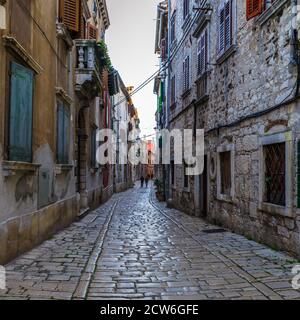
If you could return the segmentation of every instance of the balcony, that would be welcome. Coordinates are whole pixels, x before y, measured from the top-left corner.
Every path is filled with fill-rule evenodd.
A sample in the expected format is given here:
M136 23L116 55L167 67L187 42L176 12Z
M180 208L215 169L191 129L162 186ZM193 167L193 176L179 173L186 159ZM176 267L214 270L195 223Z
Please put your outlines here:
M197 79L195 83L196 83L197 100L197 104L202 103L208 100L209 96L208 83L208 74L210 74L206 71Z
M75 43L77 56L76 65L76 85L75 87L76 91L89 98L92 98L98 96L100 91L103 86L102 81L102 73L104 64L102 62L100 50L98 48L95 40L76 40Z

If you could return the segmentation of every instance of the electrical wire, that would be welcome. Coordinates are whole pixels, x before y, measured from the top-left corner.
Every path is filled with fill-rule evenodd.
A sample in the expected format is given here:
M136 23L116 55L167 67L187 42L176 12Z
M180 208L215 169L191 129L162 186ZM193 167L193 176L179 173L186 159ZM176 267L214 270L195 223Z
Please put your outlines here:
M199 13L195 13L193 17L190 21L186 28L185 32L176 46L176 48L172 53L171 55L155 73L149 77L142 83L131 93L128 95L131 97L137 93L145 87L151 82L152 82L159 73L167 69L170 65L173 59L177 53L181 48L181 46L185 40L198 16L199 16ZM125 97L124 99L122 99L116 104L113 106L115 107L119 105L127 100Z

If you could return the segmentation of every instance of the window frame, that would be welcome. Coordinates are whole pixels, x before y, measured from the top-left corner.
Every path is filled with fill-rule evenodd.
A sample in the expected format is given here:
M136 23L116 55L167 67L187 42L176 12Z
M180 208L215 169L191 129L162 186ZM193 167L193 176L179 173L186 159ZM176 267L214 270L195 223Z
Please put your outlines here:
M218 8L218 15L217 13L218 20L217 24L218 28L217 33L217 59L219 59L225 55L230 51L230 49L236 45L236 40L237 16L236 12L237 8L236 4L236 0L222 0ZM230 8L230 42L227 46L226 41L226 16L225 14L226 6L229 2L231 3ZM224 46L225 47L221 48L221 12L224 11L223 33L224 35Z
M176 40L176 12L175 10L171 17L170 22L170 45L174 44Z
M292 157L293 159L292 150L292 131L285 131L283 132L265 134L259 138L259 151L260 155L259 168L259 209L272 214L278 214L284 216L291 217L293 216L292 207ZM270 203L266 203L264 200L265 190L265 167L264 146L285 142L285 206L282 206Z
M183 63L183 94L187 92L190 88L191 83L190 78L190 55L188 55L184 58Z
M174 73L171 77L170 82L171 80L170 87L171 93L170 97L171 106L175 104L176 102L176 77Z
M190 12L190 0L183 0L183 19L184 21L187 20L188 16L189 18Z
M198 78L202 76L207 70L208 69L209 53L209 25L206 25L201 31L197 41L197 76ZM202 51L201 40L204 38L202 37L206 37L204 47L205 54L204 61L204 68L201 73L200 66L200 60L201 62L200 56L202 53ZM199 48L200 45L200 50Z
M217 149L217 199L221 201L232 202L234 201L235 193L235 183L234 179L235 173L235 148L234 144L226 144L219 146ZM220 155L225 152L230 152L231 178L231 184L230 195L224 194L222 193L221 180L221 159Z

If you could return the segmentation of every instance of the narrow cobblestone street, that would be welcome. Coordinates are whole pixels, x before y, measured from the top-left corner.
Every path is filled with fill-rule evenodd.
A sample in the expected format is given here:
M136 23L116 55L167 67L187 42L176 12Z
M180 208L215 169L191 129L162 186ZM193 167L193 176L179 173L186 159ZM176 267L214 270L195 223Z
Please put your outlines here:
M157 202L151 189L141 189L137 187L126 192L114 195L107 203L67 229L59 233L48 241L7 265L7 292L1 291L1 299L300 299L300 291L293 290L291 286L291 270L295 261L287 255L276 252L241 236L229 232L217 233L206 233L202 231L216 228L197 218L188 216L173 209L166 209L165 204Z

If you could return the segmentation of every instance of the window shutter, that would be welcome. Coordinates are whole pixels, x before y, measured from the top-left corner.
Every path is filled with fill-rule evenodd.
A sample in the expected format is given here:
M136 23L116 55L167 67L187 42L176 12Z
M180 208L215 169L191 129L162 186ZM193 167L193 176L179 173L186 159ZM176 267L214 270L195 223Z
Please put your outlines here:
M203 74L206 70L207 64L207 56L208 52L207 48L208 44L208 36L207 27L202 33L198 42L198 46L197 50L198 56L198 75L199 75Z
M64 107L64 123L63 130L64 134L63 138L64 142L63 151L63 159L65 164L69 163L69 149L70 131L70 116L68 108Z
M223 7L219 12L219 53L222 54L225 50L225 35L224 31L225 27L225 11Z
M57 121L57 160L59 164L63 164L64 162L64 143L63 139L64 135L64 113L63 106L61 102L58 102Z
M261 14L263 10L264 4L264 0L246 0L246 19L249 20Z
M225 5L225 28L224 32L225 36L225 50L229 48L231 46L232 42L232 0L229 0Z
M10 100L9 146L9 160L13 161L32 162L32 128L33 106L33 83L34 75L31 70L13 62L11 68L11 77Z
M96 27L94 25L90 24L88 24L88 38L91 39L97 40L97 31L98 31Z
M57 121L57 160L59 164L67 164L69 161L69 151L70 131L70 114L68 109L64 106L62 102L58 102Z
M81 4L81 0L60 0L60 15L62 22L66 25L68 29L75 32L79 32L80 26L80 22Z

